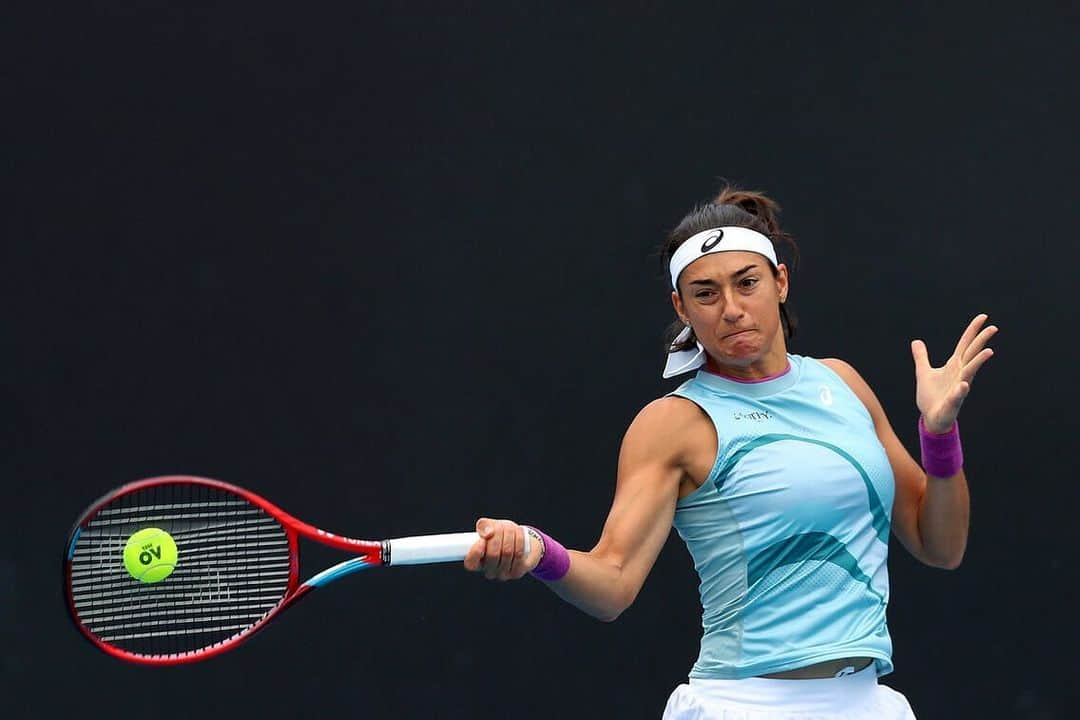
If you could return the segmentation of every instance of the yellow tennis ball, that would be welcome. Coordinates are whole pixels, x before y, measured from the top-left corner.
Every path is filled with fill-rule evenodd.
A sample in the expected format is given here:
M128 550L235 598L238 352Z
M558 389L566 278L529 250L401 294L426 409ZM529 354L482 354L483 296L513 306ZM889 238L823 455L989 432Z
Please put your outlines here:
M130 536L124 549L123 557L125 567L132 577L145 583L157 583L168 577L175 569L178 559L178 551L174 539L162 529L152 527L143 529Z

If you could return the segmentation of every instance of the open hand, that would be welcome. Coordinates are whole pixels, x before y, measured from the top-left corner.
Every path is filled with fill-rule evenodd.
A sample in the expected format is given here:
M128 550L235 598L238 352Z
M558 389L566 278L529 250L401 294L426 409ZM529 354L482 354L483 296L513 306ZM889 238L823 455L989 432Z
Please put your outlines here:
M955 421L961 406L970 391L972 382L979 369L993 354L993 350L985 346L999 329L993 325L983 326L988 318L987 314L979 314L971 322L959 340L952 355L943 366L935 368L930 365L926 345L921 339L912 341L911 348L915 366L916 380L916 403L928 431L938 434L948 432Z

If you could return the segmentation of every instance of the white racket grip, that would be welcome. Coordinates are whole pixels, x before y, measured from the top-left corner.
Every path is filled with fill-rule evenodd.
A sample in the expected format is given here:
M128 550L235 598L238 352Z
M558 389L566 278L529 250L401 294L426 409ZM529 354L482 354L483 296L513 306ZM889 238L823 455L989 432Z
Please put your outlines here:
M476 532L441 534L407 537L392 539L386 541L389 546L389 565L407 565L462 561L470 547L481 538ZM528 555L531 549L530 535L523 527L524 543L524 555Z

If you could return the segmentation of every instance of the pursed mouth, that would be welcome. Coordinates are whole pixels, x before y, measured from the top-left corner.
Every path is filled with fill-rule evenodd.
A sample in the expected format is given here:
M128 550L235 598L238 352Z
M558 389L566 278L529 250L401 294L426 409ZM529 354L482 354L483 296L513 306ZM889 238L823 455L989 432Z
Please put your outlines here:
M736 331L723 336L722 339L729 339L733 337L738 336L745 333L753 331L753 328L749 328L737 331Z

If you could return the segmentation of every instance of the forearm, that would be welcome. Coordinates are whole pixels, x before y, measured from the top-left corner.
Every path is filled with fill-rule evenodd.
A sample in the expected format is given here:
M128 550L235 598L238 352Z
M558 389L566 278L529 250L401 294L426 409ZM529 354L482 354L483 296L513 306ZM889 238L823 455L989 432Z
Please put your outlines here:
M638 584L629 583L628 575L620 565L608 559L590 552L570 550L570 568L561 579L544 583L559 597L595 618L605 621L615 620L632 602L637 593Z
M925 557L933 565L950 569L959 566L966 546L969 518L969 494L963 467L963 457L958 428L954 420L945 428L928 427L922 417L919 424L922 465L927 475L926 483L919 507L918 524Z
M968 534L970 510L969 492L964 471L962 469L950 478L927 477L927 483L918 514L918 525L925 559L933 565L948 569L954 569L959 566L965 551Z

